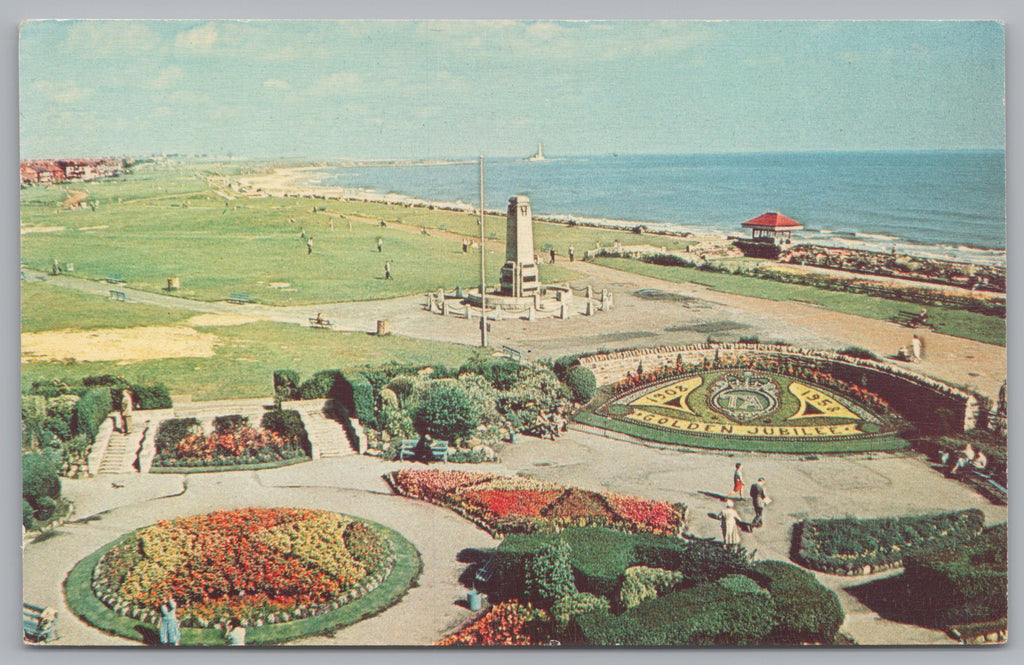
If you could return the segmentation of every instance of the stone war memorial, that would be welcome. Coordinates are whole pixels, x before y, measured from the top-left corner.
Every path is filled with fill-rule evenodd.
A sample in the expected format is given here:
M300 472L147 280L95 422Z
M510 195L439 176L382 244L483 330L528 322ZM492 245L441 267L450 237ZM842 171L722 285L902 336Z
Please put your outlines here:
M20 27L20 367L23 647L310 647L783 648L976 645L997 650L1008 641L1008 395L1003 23L991 21L603 21L217 21L26 20ZM782 87L790 96L769 115L734 99L777 98ZM470 85L487 110L465 103ZM781 44L765 62L762 44Z

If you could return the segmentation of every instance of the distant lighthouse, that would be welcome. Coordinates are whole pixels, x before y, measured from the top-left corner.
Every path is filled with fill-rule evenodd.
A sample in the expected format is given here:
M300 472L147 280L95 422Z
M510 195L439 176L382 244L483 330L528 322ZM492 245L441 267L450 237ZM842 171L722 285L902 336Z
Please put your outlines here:
M538 146L537 153L526 160L527 161L545 161L546 159L543 153L542 143L538 140Z

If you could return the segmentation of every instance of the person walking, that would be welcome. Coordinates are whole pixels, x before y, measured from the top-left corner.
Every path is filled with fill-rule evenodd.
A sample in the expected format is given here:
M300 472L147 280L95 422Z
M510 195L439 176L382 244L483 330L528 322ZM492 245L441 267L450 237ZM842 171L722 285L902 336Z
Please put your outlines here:
M743 464L736 462L733 477L734 484L732 490L729 495L742 497L742 494L744 486L744 481L741 468Z
M463 238L462 245L462 250L463 254L468 253L469 244L467 240Z
M738 547L741 543L741 538L738 524L739 514L735 509L733 500L726 500L725 507L718 515L721 522L721 526L723 537L723 542L726 547Z
M392 280L391 265L389 261L385 262L384 271L385 272L384 277L385 280Z
M130 433L133 408L133 399L131 393L128 389L123 389L120 404L120 413L122 421L122 433L126 435Z
M378 237L377 240L377 249L378 253L382 253L383 240L382 237Z
M760 477L757 482L751 485L750 493L755 513L755 517L750 526L759 527L763 526L763 513L764 509L772 500L767 496L765 487L766 483L765 478Z
M915 333L912 338L912 353L913 361L917 362L921 360L922 352L922 340Z
M308 237L306 242L307 246L307 255L311 255L313 250L313 239L311 235L310 237Z
M160 644L166 646L179 646L181 637L180 632L180 625L176 615L177 604L172 596L168 595L165 600L161 605L159 609L161 616L159 626L159 636Z
M550 263L553 264L555 263L556 252L553 248L549 250L550 259Z
M574 245L570 244L568 248L568 253L569 261L574 263L575 249Z

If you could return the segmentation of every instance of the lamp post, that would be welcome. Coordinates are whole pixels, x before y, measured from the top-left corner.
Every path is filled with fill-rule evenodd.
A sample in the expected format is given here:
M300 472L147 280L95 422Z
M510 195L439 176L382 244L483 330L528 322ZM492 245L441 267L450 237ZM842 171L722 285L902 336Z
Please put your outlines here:
M486 306L486 287L485 264L485 235L484 222L485 218L484 205L484 168L482 154L479 158L480 213L480 280L481 312L480 328L481 336L481 347L485 348L488 346L487 337Z

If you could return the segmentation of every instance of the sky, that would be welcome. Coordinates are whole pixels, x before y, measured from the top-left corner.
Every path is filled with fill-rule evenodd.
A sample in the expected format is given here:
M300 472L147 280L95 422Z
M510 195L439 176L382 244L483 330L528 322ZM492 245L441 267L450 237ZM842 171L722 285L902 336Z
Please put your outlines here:
M24 22L19 38L20 137L22 158L111 155L136 157L168 153L264 158L351 159L433 159L530 155L543 140L546 155L723 153L728 152L1005 149L1004 27L996 22L931 21L765 22L635 21L588 22L518 21L50 21Z

